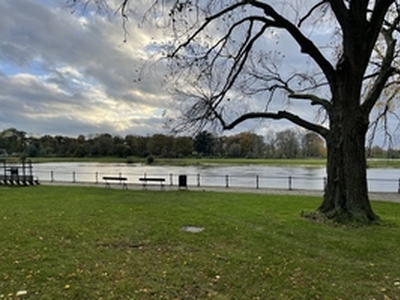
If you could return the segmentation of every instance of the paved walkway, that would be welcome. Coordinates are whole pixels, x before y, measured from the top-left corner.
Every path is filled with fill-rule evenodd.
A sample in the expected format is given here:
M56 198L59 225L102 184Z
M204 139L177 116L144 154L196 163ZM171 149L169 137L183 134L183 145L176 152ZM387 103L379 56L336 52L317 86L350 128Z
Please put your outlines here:
M303 190L299 189L291 190L280 189L262 188L258 189L254 188L230 187L229 188L221 187L214 187L204 186L200 187L194 186L189 186L187 190L196 191L208 191L223 192L246 193L266 194L283 195L302 195L322 197L324 192L316 190ZM384 192L380 193L374 192L370 192L370 200L391 202L395 202L400 203L400 193L392 193ZM41 181L40 183L44 185L65 186L84 186L99 187L103 188L105 187L104 183L85 183L79 182L75 183L69 182L59 182ZM143 188L141 184L127 184L128 189L137 190L142 190ZM166 191L174 191L178 190L178 185L171 186L166 184L164 187ZM160 185L155 184L153 185L148 185L148 190L160 190ZM122 189L122 185L116 184L111 184L111 188Z

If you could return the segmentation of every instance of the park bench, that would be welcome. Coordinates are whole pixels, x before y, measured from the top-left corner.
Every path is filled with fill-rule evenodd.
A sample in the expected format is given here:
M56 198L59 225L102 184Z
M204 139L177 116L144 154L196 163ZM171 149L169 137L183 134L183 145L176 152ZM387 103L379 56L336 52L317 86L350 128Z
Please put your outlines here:
M122 184L123 188L127 189L127 183L126 185L127 178L125 177L119 177L121 176L116 177L112 176L104 176L103 179L105 182L105 187L111 188L110 187L110 181L119 181L120 184Z
M145 190L147 186L147 182L160 182L160 186L161 190L162 190L166 189L164 187L165 178L156 178L142 177L144 178L139 178L140 181L143 182L143 187Z

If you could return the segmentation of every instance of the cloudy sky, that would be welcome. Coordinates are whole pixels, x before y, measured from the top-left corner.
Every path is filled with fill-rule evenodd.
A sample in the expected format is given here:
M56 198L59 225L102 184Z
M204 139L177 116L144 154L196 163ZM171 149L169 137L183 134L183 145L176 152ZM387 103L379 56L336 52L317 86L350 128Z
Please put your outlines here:
M87 14L83 16L76 13L71 15L71 9L65 7L65 0L0 0L1 17L0 22L0 130L12 127L34 134L60 134L74 136L81 134L101 133L105 132L124 135L129 133L142 135L163 132L163 111L166 109L169 97L163 90L157 72L150 72L137 83L138 75L137 71L151 53L145 50L151 42L151 35L143 29L139 29L134 20L130 21L128 42L124 44L124 33L121 26L121 21L117 16L105 18L95 15Z
M159 41L165 38L161 31L140 26L142 14L147 7L139 8L130 17L127 27L129 33L126 44L120 16L112 14L106 17L88 11L84 14L77 12L71 14L71 8L66 7L66 0L0 0L0 131L12 127L25 131L30 135L64 135L73 136L106 133L123 136L127 134L150 135L157 133L170 133L164 126L165 121L164 114L173 111L170 105L173 101L163 86L161 65L147 66L145 74L140 74L141 67L155 54L152 46L155 40ZM279 131L292 125L286 123L277 123L272 121L261 124L248 122L237 127L234 132L248 130L263 134L271 130ZM315 113L308 105L295 107L296 111L311 120L315 119ZM300 62L304 63L304 56ZM294 48L289 45L287 49Z
M1 17L0 22L0 131L12 127L25 131L30 135L58 134L72 136L106 133L123 136L127 134L148 135L156 133L170 133L164 127L165 121L164 112L170 110L171 96L166 93L161 80L162 70L147 68L145 74L141 76L138 71L152 54L151 47L155 39L163 39L162 32L156 30L152 32L139 25L141 10L136 11L137 21L132 14L127 26L129 33L125 44L120 16L102 17L89 11L84 14L78 12L72 13L65 0L0 0ZM269 130L269 122L265 122L261 129L258 123L248 123L235 129L236 131L251 130L262 134ZM274 129L280 129L279 125L274 125Z

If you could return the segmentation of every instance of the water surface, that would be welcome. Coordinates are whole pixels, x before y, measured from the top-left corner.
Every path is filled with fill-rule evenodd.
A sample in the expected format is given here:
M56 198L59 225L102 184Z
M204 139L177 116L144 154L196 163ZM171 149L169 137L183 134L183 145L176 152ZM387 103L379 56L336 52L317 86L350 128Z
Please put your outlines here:
M178 185L178 175L187 175L188 186L227 186L238 187L281 188L285 189L291 187L295 189L323 190L326 173L325 167L280 166L244 165L231 166L223 165L191 166L163 166L136 164L114 163L82 163L72 162L60 163L46 163L34 164L34 174L38 176L40 180L49 181L53 180L70 182L74 181L83 182L102 182L102 176L122 176L128 178L128 183L140 184L139 178L144 176L151 177L162 177L166 179L166 184ZM381 192L397 192L399 187L400 170L388 168L374 168L368 170L368 182L370 191Z

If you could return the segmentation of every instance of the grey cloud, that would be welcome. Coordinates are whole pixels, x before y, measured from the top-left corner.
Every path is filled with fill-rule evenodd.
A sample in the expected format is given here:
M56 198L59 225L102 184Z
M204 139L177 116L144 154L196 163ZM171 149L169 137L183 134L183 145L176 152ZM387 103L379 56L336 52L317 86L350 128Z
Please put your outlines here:
M29 0L16 0L10 1L0 0L0 9L2 13L0 25L0 84L2 88L0 98L0 128L15 127L38 134L42 132L71 134L104 132L117 133L126 133L134 131L138 134L148 134L162 130L163 119L153 114L138 120L125 115L123 121L114 116L100 120L96 119L96 113L104 116L109 112L118 113L118 106L113 108L109 106L113 103L120 104L126 103L131 111L143 111L144 107L162 110L166 103L162 99L166 97L158 83L134 82L137 77L137 70L143 63L142 58L137 57L130 43L138 43L135 29L130 31L130 38L127 44L122 43L123 33L120 22L110 22L96 15L85 15L89 22L82 21L81 16L69 12L63 0L58 0L44 4L39 1ZM70 72L64 68L72 68L75 72ZM82 118L74 117L77 111ZM13 72L7 67L13 65ZM125 123L121 128L120 122ZM89 123L95 119L96 123Z

